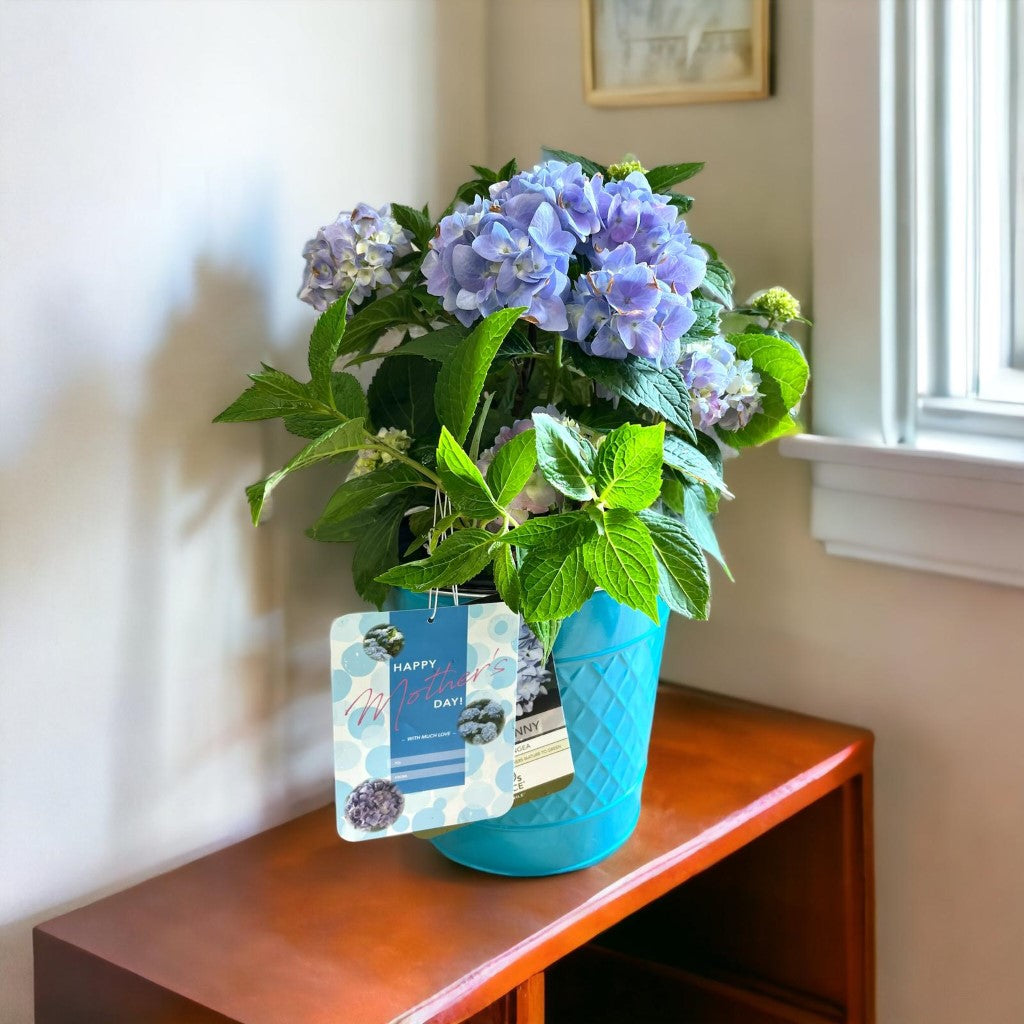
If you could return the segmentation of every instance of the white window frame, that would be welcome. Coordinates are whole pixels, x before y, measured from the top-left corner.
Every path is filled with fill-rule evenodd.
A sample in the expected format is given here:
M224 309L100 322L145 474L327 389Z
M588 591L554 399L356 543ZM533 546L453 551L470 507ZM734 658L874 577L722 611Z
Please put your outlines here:
M813 413L815 433L783 440L783 454L812 461L812 534L833 554L1014 586L1024 586L1024 419L1019 408L1001 406L997 427L977 402L930 400L918 414L915 339L932 312L905 301L915 274L923 273L912 241L926 222L923 212L935 198L921 189L920 175L907 142L930 128L914 116L914 93L907 85L907 0L831 0L814 5L813 188ZM917 74L929 74L925 55L918 54Z

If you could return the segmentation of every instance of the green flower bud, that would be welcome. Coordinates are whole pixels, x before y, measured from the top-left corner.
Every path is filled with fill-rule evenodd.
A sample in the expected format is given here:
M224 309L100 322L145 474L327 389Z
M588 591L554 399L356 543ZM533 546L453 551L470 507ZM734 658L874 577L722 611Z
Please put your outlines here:
M774 323L785 324L801 316L800 302L783 287L773 287L752 297L749 305Z
M624 179L631 173L637 171L641 173L646 173L646 168L643 167L639 160L630 154L621 162L608 166L608 176L610 180L620 180Z

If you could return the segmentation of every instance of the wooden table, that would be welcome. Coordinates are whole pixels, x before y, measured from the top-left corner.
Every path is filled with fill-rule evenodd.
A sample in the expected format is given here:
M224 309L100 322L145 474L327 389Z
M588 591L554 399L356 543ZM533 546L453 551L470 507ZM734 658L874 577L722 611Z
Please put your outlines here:
M236 1022L255 1024L367 1024L472 1021L476 1024L563 1022L810 1024L874 1021L873 898L871 819L871 734L860 729L673 686L659 694L642 815L636 833L622 849L600 865L564 876L508 880L454 866L416 837L346 845L335 834L333 806L322 809L35 928L36 1024L140 1024Z

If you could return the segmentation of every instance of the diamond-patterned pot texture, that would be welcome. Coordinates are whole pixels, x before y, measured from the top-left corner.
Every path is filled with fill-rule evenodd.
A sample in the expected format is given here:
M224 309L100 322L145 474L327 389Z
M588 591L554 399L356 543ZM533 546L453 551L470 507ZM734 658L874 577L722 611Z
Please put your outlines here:
M567 789L516 808L499 818L464 826L432 841L449 858L482 870L509 875L543 875L573 870L601 861L626 841L636 824L669 609L660 605L661 626L656 626L644 615L616 602L601 590L563 625L553 653L575 767L575 778Z

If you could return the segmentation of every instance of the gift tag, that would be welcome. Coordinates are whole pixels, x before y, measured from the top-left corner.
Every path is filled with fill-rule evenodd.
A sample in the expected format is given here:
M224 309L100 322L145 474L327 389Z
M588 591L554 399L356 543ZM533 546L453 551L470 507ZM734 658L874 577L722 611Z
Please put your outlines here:
M337 822L342 839L358 841L454 825L499 816L510 808L513 800L518 616L503 604L476 604L434 609L359 613L338 617L331 626L331 644Z
M542 646L523 621L519 620L514 761L515 788L513 806L517 807L523 804L566 788L574 778L574 767L553 658L543 659ZM415 831L422 838L429 839L449 831L454 826Z

